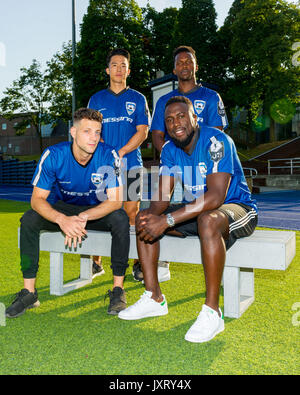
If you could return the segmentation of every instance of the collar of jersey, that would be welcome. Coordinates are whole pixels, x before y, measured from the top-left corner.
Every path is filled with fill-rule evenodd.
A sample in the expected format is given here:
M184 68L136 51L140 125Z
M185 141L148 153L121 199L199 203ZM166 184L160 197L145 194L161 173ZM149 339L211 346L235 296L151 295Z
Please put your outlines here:
M191 94L195 92L200 88L203 86L201 84L197 84L196 86L189 91L187 92L183 92L178 89L177 89L179 93L185 96L186 95L187 95Z
M127 87L118 93L113 92L110 88L110 87L107 88L108 92L115 96L119 96L126 92L129 88L129 86L127 86Z
M77 164L83 168L86 168L88 166L92 159L94 154L91 157L88 162L84 165L80 164L76 159L74 155L72 147L73 145L71 142L70 147L71 153L74 160ZM100 143L101 142L97 143L100 144Z

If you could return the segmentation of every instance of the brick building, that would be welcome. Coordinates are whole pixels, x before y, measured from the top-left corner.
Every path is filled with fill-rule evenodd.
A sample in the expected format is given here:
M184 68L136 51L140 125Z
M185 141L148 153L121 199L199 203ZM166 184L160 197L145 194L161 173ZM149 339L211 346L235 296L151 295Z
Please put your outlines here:
M15 118L9 120L0 116L0 155L11 156L38 155L40 154L40 146L39 137L35 127L29 123L24 134L17 136L15 126L26 118L26 114L16 114ZM68 127L63 121L58 121L56 126L52 129L51 125L46 125L42 127L43 149L51 145L68 140Z

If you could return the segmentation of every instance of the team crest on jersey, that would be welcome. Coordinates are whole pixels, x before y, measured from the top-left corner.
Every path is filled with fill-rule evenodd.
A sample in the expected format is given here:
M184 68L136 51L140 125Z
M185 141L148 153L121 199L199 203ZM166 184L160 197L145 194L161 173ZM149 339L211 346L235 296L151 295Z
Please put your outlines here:
M96 186L101 185L103 183L104 175L105 174L93 173L92 172L91 179L92 183Z
M130 102L126 102L126 109L129 116L133 114L136 108L136 103Z
M195 111L198 113L196 114L201 114L205 107L206 103L206 101L200 100L196 100L194 101L194 105Z
M201 175L204 177L206 177L207 169L206 163L202 162L201 161L198 165L199 170Z

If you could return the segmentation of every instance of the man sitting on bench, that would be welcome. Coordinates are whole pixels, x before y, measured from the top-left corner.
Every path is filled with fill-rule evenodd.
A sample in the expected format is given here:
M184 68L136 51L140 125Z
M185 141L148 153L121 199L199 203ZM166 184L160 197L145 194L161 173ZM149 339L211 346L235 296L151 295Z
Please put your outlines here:
M32 183L34 187L31 199L31 205L32 209L26 212L21 219L20 242L21 268L24 280L24 287L17 295L11 306L6 309L6 317L13 318L22 315L27 309L39 306L38 295L35 287L39 258L39 236L41 230L57 231L61 230L65 235L65 244L71 248L72 242L75 248L86 234L86 229L104 231L110 231L112 235L111 264L114 278L113 291L109 290L110 302L108 309L108 314L116 314L126 307L125 293L123 287L124 276L128 265L129 241L129 220L122 206L122 183L120 171L120 158L112 147L100 142L102 119L102 114L95 110L82 108L76 111L74 115L74 124L70 130L74 142L63 142L47 148L42 155L36 169Z
M158 193L150 203L150 208L140 212L136 220L137 248L144 275L145 291L138 302L120 312L118 316L122 319L131 320L168 314L167 301L160 288L157 278L157 264L159 257L159 239L165 234L181 237L199 235L201 242L201 252L206 284L206 299L198 318L185 335L186 340L192 342L207 342L224 330L223 316L219 306L219 294L226 254L226 250L232 246L236 239L251 235L257 225L257 208L251 197L233 141L223 132L215 128L203 126L199 129L192 103L185 96L170 98L165 107L165 121L168 132L172 140L164 144L162 151ZM183 204L170 206L170 197L176 180L180 180L184 188Z

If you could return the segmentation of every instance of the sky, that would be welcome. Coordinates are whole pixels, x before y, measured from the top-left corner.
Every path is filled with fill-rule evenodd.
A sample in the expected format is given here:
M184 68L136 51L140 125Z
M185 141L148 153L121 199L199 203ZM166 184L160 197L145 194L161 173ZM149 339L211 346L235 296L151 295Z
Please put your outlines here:
M61 50L62 44L67 42L72 39L72 0L8 0L10 1L0 0L0 98L3 97L3 91L12 84L13 80L18 79L20 75L20 67L30 67L33 59L37 59L41 63L44 68L46 61L50 60L55 53ZM214 0L215 7L217 14L217 25L221 27L234 0ZM83 16L87 10L89 0L75 0L76 8L76 40L80 40L80 26ZM181 0L149 0L150 5L160 11L167 7L175 7L180 8L181 4ZM140 7L146 6L148 0L136 0Z

